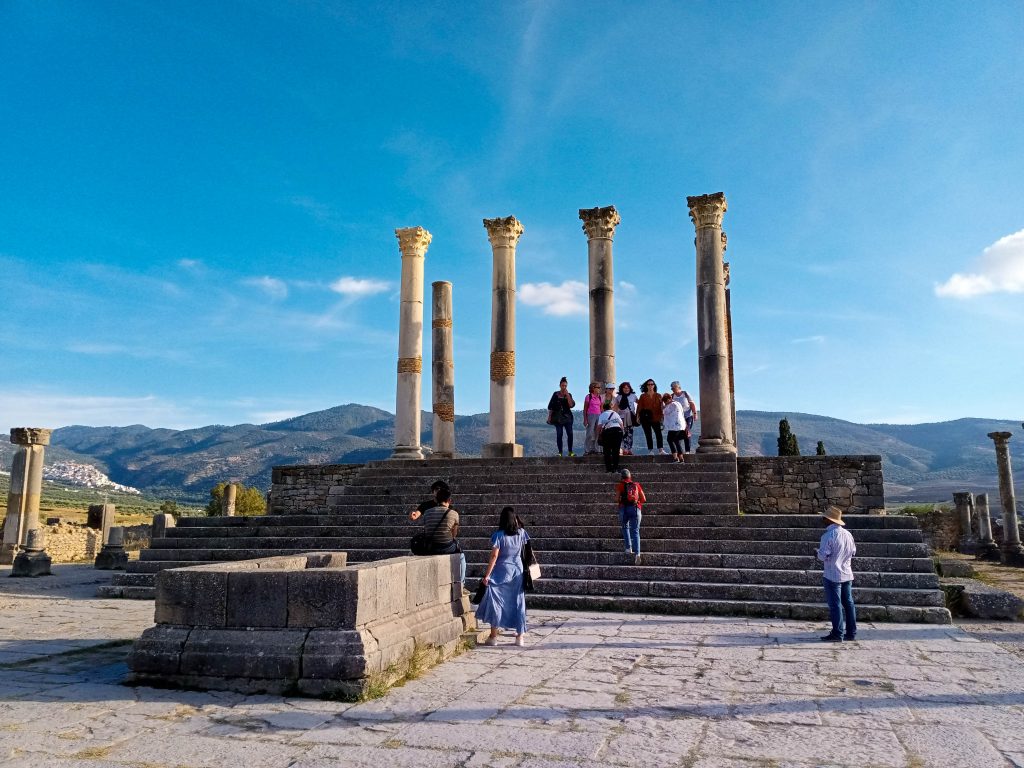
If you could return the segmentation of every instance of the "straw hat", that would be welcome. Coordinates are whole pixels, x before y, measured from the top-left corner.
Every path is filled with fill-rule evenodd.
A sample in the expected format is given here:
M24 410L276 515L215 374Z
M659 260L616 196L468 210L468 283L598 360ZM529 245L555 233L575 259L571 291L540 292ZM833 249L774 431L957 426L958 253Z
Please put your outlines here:
M842 512L837 506L829 506L826 511L822 512L821 515L826 519L833 523L837 524L844 527L847 524L841 520Z

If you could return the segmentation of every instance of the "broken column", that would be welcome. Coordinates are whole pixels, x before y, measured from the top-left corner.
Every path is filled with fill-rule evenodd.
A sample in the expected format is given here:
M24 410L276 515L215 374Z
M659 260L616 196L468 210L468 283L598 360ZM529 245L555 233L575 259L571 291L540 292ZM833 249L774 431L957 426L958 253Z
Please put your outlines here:
M402 257L400 294L399 352L397 372L395 431L395 448L391 459L423 459L423 453L420 443L421 421L421 390L424 259L433 235L421 227L395 229Z
M686 198L696 232L697 322L698 339L701 428L697 453L736 453L729 383L729 351L723 252L722 221L728 205L723 192Z
M222 515L230 517L235 516L237 495L237 485L234 483L227 483L224 487L221 499L221 509Z
M108 541L97 556L95 562L95 568L102 570L123 570L127 567L128 557L124 547L124 528L120 526L113 526L110 530Z
M1024 567L1024 549L1021 545L1016 510L1016 504L1008 442L1013 434L1009 432L993 432L986 435L995 442L995 447L999 481L1000 497L1003 514L1003 541L1002 546L1003 564Z
M108 540L110 528L113 526L116 513L116 505L109 503L90 505L87 512L87 527L99 531L99 542L101 546L106 544Z
M176 522L174 516L168 513L161 513L154 515L151 527L151 540L163 538L167 537L167 530L176 526Z
M18 446L12 465L11 483L8 500L8 509L5 521L3 546L4 552L9 558L4 562L12 562L19 547L24 548L27 544L29 531L39 529L39 513L45 448L50 442L52 430L41 428L14 428L10 430L10 442Z
M971 554L976 553L978 540L973 531L972 521L974 504L973 494L969 492L953 492L953 499L957 513L960 531L960 536L957 548L960 553Z
M998 561L1000 559L999 548L993 537L987 493L980 493L975 498L975 507L978 526L978 542L977 555L978 559Z
M516 290L515 271L516 246L524 230L522 224L513 216L483 220L492 249L492 293L490 383L489 442L482 447L482 457L522 457L523 447L515 443L515 294Z
M579 210L579 217L583 222L582 228L588 239L590 332L590 380L603 383L616 382L615 370L614 315L614 289L612 248L615 229L622 219L613 205Z
M33 577L51 575L51 559L45 551L45 543L44 530L38 527L28 530L26 542L14 560L11 572L11 577Z
M452 312L452 283L447 281L432 282L432 392L433 414L433 456L441 458L453 458L455 454L454 407L453 327Z

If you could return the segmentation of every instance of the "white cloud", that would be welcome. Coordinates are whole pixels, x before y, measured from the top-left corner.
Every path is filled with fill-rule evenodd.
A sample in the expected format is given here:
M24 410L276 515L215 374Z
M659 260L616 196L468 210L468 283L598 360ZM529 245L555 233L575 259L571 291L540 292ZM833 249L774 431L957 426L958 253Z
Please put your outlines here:
M202 271L204 265L200 260L184 258L177 261L177 265L178 267L187 271L197 272Z
M935 294L940 297L949 297L963 299L996 292L1015 293L1024 293L1024 228L998 240L984 250L978 262L977 271L972 273L955 273L944 283L935 285Z
M265 292L272 300L282 300L286 298L288 294L288 285L281 279L268 276L262 276L244 280L242 284L257 288Z
M357 278L349 276L343 276L329 285L331 290L345 296L353 298L360 298L373 295L387 291L392 287L390 282L367 278Z
M791 343L796 344L807 343L822 344L826 342L826 337L822 335L812 335L812 336L797 338L791 340Z
M586 315L587 311L587 287L583 282L568 280L556 286L546 282L522 284L518 290L519 298L524 305L541 307L544 314L556 316Z
M141 423L153 427L183 428L193 426L201 420L193 410L154 396L126 397L96 396L32 391L0 391L0 426L39 426L51 428L70 425L103 426L122 426Z

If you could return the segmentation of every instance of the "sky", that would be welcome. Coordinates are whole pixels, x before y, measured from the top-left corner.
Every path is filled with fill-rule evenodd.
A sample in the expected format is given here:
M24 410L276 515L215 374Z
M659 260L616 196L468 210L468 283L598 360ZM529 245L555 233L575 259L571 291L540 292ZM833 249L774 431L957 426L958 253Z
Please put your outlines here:
M727 194L737 408L822 414L859 422L914 423L972 417L1023 419L1024 407L1024 5L1017 0L985 3L511 2L178 2L1 0L0 20L0 426L129 425L181 428L210 424L261 423L354 401L394 411L400 264L395 227L423 226L434 235L425 262L429 330L429 282L453 281L457 413L487 411L492 254L481 219L515 214L525 227L517 252L517 409L543 407L563 374L580 400L588 379L587 246L577 209L615 204L622 218L613 241L618 378L680 382L698 397L694 233L685 196L721 191ZM430 410L430 376L423 376L423 407ZM424 339L424 372L430 372L430 336Z

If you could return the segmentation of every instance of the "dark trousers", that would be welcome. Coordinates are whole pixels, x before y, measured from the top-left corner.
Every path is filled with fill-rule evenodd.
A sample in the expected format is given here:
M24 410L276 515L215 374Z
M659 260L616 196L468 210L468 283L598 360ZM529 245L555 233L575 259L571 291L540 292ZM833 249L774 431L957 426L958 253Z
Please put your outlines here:
M682 442L684 439L686 442L686 452L689 452L689 441L684 430L669 430L667 433L667 440L670 452L674 454L679 454L684 453Z
M652 429L656 436L656 443L659 450L663 448L663 426L661 422L653 422L655 423L641 425L643 430L647 445L649 450L653 448L652 435Z
M852 581L835 582L823 577L823 585L832 625L832 634L838 636L844 636L848 639L854 639L857 631L856 618L856 611L852 596Z
M601 442L603 451L605 467L607 471L617 470L619 466L619 452L623 437L623 433L621 428L612 428L604 429L601 434Z
M573 422L571 421L567 424L555 423L557 449L559 454L563 454L563 431L566 435L568 453L573 453Z

